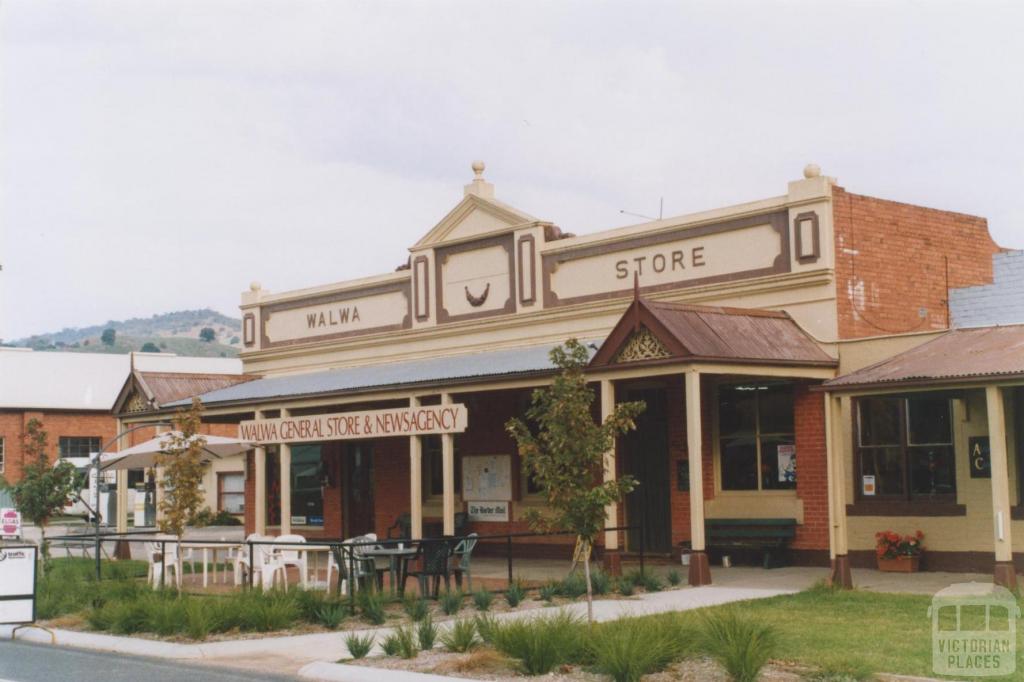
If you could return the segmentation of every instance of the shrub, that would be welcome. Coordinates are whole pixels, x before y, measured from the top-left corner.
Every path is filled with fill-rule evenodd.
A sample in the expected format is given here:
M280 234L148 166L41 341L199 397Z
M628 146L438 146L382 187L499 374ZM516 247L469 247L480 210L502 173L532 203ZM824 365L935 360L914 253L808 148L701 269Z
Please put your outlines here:
M370 623L376 625L380 625L384 623L386 619L385 608L385 599L383 595L373 590L362 590L359 594L357 601L362 617Z
M415 596L411 596L406 598L403 606L406 613L413 621L417 622L421 621L429 616L430 609L429 604L426 600Z
M623 596L633 596L635 589L633 582L625 578L623 578L618 581L618 589L619 593Z
M447 590L439 595L439 602L443 612L447 615L453 615L461 609L463 600L463 594L459 591Z
M624 573L621 579L629 582L635 587L641 587L644 582L644 575L637 569Z
M541 599L548 602L552 602L559 593L559 584L555 583L549 583L541 586L539 589L539 595Z
M489 610L495 595L485 588L482 588L473 594L473 601L478 611L485 612Z
M572 599L578 598L586 593L586 585L585 576L575 572L568 575L558 586L558 593L563 596Z
M347 636L345 640L346 646L353 659L361 659L367 656L372 649L374 643L375 635L372 633L360 636L356 632Z
M667 575L667 579L670 585L674 586L678 586L681 582L681 574L676 570L674 569L669 571Z
M431 617L428 615L419 621L417 628L417 635L419 646L422 650L427 651L431 650L434 646L438 635L438 628L433 622Z
M452 652L463 653L472 649L478 644L476 626L473 620L467 619L458 619L453 621L450 628L440 636L440 640L446 649Z
M502 623L495 628L493 634L493 644L500 651L508 656L517 660L523 672L529 675L538 675L547 674L558 665L575 660L579 655L582 645L583 628L579 619L567 612L563 611L556 615L531 619L516 620Z
M319 622L318 614L321 608L325 605L326 601L324 592L318 591L297 589L287 593L287 599L294 602L299 612L302 619L311 622Z
M513 608L517 607L525 597L525 590L521 583L517 582L513 582L508 588L505 593L505 598L509 606Z
M348 615L348 608L343 604L335 602L326 602L316 609L316 621L328 629L337 629Z
M761 621L745 616L738 609L732 608L712 612L703 617L701 639L702 648L725 669L736 682L756 682L761 669L778 650L778 638L775 630L769 625Z
M648 592L658 592L663 589L663 585L658 577L652 573L648 572L642 575L640 585Z
M605 595L611 590L611 579L609 575L602 570L596 569L591 572L591 581L593 594L598 595Z
M609 675L616 682L637 682L642 676L661 671L686 653L678 628L665 619L637 618L624 618L612 622L598 625L591 630L587 643L587 651L595 669L599 672Z

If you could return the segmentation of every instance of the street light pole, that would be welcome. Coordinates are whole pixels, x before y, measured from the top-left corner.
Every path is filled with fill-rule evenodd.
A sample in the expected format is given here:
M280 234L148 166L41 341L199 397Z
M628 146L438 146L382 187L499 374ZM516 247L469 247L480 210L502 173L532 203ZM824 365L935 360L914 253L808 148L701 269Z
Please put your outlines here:
M109 448L119 441L122 437L141 429L168 426L174 426L169 422L157 422L137 425L119 433L101 448L95 455L92 465L94 469L96 484L96 491L95 508L91 510L93 514L95 539L94 550L96 578L98 583L101 578L101 550L100 527L100 515L99 511L100 503L100 478L101 468L100 464L101 456Z

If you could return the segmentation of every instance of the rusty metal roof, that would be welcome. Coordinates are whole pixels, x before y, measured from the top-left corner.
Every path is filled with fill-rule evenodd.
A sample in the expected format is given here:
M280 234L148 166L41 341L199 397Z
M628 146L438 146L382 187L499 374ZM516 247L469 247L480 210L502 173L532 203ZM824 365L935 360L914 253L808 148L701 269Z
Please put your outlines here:
M821 386L826 390L851 390L883 386L907 386L972 382L981 379L1024 378L1024 324L953 330L888 359L826 382Z
M662 342L675 360L684 359L720 362L765 363L770 364L835 366L838 362L829 355L785 312L649 301L637 295L592 362L592 366L605 366L614 363L617 352L641 327L645 327Z
M159 407L175 401L196 396L259 378L253 375L236 375L193 373L159 372L138 372L134 374L140 386L155 407Z

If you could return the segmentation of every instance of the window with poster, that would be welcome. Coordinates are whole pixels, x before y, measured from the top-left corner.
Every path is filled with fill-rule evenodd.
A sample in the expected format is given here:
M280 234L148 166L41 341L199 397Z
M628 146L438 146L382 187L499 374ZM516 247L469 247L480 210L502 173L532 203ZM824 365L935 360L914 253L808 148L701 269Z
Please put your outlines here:
M796 486L796 453L794 433L793 383L757 381L734 384L722 384L718 386L718 443L722 491L794 490Z
M240 515L244 513L245 492L244 485L244 472L218 472L217 477L217 489L218 511L226 512L235 515Z
M948 396L921 394L910 397L886 396L856 398L856 492L859 501L929 501L954 502L956 497L956 475L951 402Z

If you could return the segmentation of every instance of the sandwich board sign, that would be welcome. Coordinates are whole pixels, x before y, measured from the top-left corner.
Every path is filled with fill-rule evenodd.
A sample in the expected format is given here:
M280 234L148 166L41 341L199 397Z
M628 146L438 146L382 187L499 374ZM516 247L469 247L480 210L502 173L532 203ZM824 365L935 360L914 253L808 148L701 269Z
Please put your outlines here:
M0 624L26 624L35 622L36 566L38 549L35 545L21 544L0 545Z
M20 512L13 508L2 508L0 511L0 539L20 538L21 534L21 517Z

